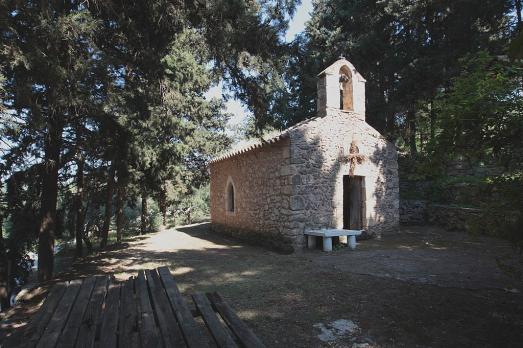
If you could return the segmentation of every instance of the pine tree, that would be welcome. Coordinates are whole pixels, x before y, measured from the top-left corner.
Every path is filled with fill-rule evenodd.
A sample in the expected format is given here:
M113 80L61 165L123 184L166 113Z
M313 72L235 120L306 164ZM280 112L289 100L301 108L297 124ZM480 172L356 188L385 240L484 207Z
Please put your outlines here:
M351 61L366 79L367 109L367 121L380 131L394 138L404 136L412 152L417 152L417 118L421 105L425 108L442 88L448 88L450 79L459 72L459 59L469 53L485 49L497 54L502 54L509 30L507 16L512 6L512 1L483 1L480 7L477 2L468 0L429 1L415 2L403 0L385 1L367 0L361 1L323 0L315 3L313 15L308 23L305 34L294 43L295 53L286 79L291 93L288 97L290 108L283 119L291 124L313 115L315 111L316 74L342 55Z
M16 149L17 156L27 158L32 156L42 159L42 185L40 221L38 231L39 280L46 280L52 278L54 238L56 223L56 209L59 186L59 172L63 159L63 133L75 118L84 116L81 109L86 101L81 96L91 68L96 56L93 52L94 44L92 39L95 34L98 22L92 18L80 1L67 3L25 2L3 2L0 9L2 13L4 50L2 60L6 62L6 70L9 108L15 110L20 123L8 130L9 140L18 145ZM32 145L37 144L38 150Z
M78 256L82 254L82 241L91 245L85 234L90 223L85 218L104 205L105 211L101 245L106 245L115 201L117 239L121 240L124 226L123 211L125 204L141 195L156 197L166 183L177 183L180 192L187 192L206 181L205 165L210 156L228 143L223 131L225 118L222 102L207 102L202 94L220 79L254 111L259 126L269 118L271 107L271 93L281 85L282 54L286 49L280 38L297 1L252 2L248 1L191 3L168 0L87 2L83 1L55 2L13 1L0 1L1 44L0 65L5 78L2 93L3 117L2 138L10 146L3 155L2 174L8 177L20 172L39 170L34 187L39 190L38 235L39 280L52 278L55 236L58 230L57 207L59 194L70 197L60 211L74 217Z

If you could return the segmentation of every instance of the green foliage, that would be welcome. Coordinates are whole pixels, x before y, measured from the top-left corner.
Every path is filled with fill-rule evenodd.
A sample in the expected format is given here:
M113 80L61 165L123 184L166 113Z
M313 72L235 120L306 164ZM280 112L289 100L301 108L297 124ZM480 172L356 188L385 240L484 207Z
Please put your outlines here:
M3 68L0 64L0 113L5 111L5 109L6 109L4 104L3 101L5 97L5 86L4 88L6 81L5 77L2 72Z
M448 87L450 80L459 73L460 58L481 50L487 50L495 54L502 54L513 29L510 25L509 15L514 3L509 0L494 0L482 1L479 7L476 1L435 0L423 1L398 0L388 1L364 0L322 0L314 2L314 11L304 34L294 42L286 79L288 93L281 97L288 103L288 110L277 116L280 125L287 126L315 115L316 75L342 55L352 62L367 81L366 86L367 105L366 120L375 128L397 142L401 149L409 152L414 156L420 151L425 151L424 145L429 141L435 130L434 119L435 115L431 113L431 104L438 92Z
M521 31L510 43L508 52L510 57L513 59L522 59L523 57L523 31Z
M176 205L175 214L175 220L176 224L187 224L199 222L207 220L210 218L210 187L208 184L193 191L191 195L187 195Z
M523 173L505 175L489 179L486 185L486 196L491 198L480 203L483 212L478 219L468 222L473 232L501 237L511 241L514 246L523 252Z
M523 148L523 88L520 78L523 73L523 65L518 62L511 62L494 57L485 52L463 59L461 74L453 80L452 87L439 98L436 105L441 132L437 135L434 152L440 159L460 155L480 160L494 158L507 168L522 168L523 163L521 155Z
M37 233L39 205L39 198L40 192L37 184L38 180L38 167L24 171L18 172L11 176L6 184L5 201L1 214L8 217L4 225L6 233L2 236L7 258L11 263L12 278L17 278L23 282L27 280L31 264L28 257L28 253L35 250L35 237Z
M96 2L74 1L64 2L0 1L0 74L2 158L0 165L0 178L4 179L33 168L40 168L33 187L40 193L37 220L28 220L28 229L20 229L15 209L7 211L13 223L9 231L14 235L30 229L38 231L41 278L51 278L54 238L59 232L63 215L67 231L76 231L76 244L82 246L82 237L91 230L102 230L102 246L115 209L117 231L124 231L121 209L141 196L157 198L159 207L151 202L150 223L157 225L157 208L164 215L168 206L180 201L196 187L204 186L209 178L206 166L209 159L230 143L223 130L227 119L222 100L205 100L205 92L214 84L223 80L232 94L243 99L255 114L257 126L270 116L272 93L282 85L283 52L288 48L280 41L297 1L208 1L204 4L188 2L183 4L167 0L125 2ZM25 204L12 195L17 207Z
M125 222L124 229L125 235L130 236L136 235L140 234L140 230L141 218L142 213L140 207L142 202L138 201L136 205L134 204L127 205L124 210ZM159 231L161 224L161 213L159 209L158 204L153 199L148 199L148 209L147 222L148 220L147 232L155 232Z
M518 61L512 61L494 56L483 51L462 59L460 73L452 81L451 87L442 92L434 104L438 120L437 125L438 131L429 147L430 154L424 163L428 167L444 169L447 163L460 158L479 166L481 162L492 163L504 169L504 174L499 176L435 177L429 199L434 202L457 204L481 208L482 214L468 224L473 232L498 236L509 240L520 249L523 245L523 222L522 218L523 186L523 105L522 64Z

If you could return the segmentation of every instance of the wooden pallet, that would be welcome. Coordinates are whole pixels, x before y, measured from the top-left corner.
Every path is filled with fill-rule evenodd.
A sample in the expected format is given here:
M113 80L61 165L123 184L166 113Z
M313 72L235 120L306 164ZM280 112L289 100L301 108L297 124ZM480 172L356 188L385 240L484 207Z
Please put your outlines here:
M152 270L140 271L137 277L132 277L124 282L114 282L107 276L96 276L55 285L51 290L45 302L26 327L7 339L1 347L122 347L126 348L141 347L147 348L158 347L265 347L262 343L218 293L196 294L191 296L195 309L191 309L181 294L173 277L166 266ZM199 316L203 320L195 320Z

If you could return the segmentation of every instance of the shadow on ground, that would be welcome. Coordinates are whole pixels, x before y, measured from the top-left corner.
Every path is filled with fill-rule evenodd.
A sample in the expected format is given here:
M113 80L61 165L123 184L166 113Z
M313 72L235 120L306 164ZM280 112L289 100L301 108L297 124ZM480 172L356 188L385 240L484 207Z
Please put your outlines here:
M85 259L59 275L60 280L72 279L94 274L114 274L117 279L125 279L140 270L168 265L175 275L180 288L185 295L198 291L219 291L269 347L351 347L355 344L374 346L518 346L523 340L523 301L521 281L504 274L496 264L496 259L515 255L509 246L498 240L479 238L473 239L465 234L451 233L428 227L404 228L402 233L386 236L381 240L363 241L355 252L344 248L328 255L316 249L287 256L209 233L207 223L171 229L132 240L127 244Z

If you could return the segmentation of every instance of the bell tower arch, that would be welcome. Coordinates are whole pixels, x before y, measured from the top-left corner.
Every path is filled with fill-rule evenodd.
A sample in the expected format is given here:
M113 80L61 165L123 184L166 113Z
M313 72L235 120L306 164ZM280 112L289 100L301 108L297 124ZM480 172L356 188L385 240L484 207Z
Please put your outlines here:
M324 115L330 110L334 110L354 113L363 120L365 119L365 86L366 80L358 72L351 63L341 56L337 61L323 71L318 75L317 90L317 110L319 115Z

